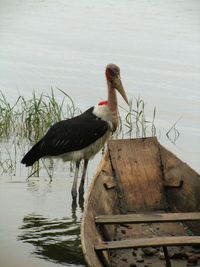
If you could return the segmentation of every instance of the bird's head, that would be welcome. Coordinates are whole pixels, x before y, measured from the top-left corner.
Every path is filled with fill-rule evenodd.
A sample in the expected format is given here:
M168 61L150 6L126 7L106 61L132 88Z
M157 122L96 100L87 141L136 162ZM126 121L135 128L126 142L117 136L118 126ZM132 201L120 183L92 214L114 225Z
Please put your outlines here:
M121 81L120 73L120 69L117 65L113 64L108 64L106 68L105 75L106 73L107 82L108 80L111 84L113 89L116 89L121 95L127 104L129 104L128 99L127 97Z

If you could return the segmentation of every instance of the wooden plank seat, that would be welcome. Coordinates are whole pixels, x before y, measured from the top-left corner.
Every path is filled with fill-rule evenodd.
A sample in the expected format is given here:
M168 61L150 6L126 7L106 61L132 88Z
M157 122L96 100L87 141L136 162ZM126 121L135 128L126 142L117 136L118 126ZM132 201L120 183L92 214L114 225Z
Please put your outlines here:
M110 215L99 215L95 217L95 220L96 224L119 224L130 223L134 224L139 223L146 223L167 222L171 222L196 221L200 220L200 212L189 212L185 213L158 213L130 214Z
M200 236L176 236L170 237L172 236L168 237L162 237L148 238L130 239L115 241L102 241L102 242L95 245L95 250L98 251L114 249L120 249L149 247L170 246L178 246L191 245L195 245L200 244Z

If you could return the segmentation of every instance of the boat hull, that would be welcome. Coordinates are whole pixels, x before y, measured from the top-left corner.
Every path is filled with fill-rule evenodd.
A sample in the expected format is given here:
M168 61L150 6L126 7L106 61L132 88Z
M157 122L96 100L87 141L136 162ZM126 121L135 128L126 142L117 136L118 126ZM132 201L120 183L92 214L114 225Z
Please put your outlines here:
M129 244L130 239L147 238L155 237L155 233L152 233L151 223L133 223L108 223L100 224L96 221L98 216L107 215L119 215L121 219L123 214L128 214L164 212L183 213L200 211L199 202L200 204L200 175L196 172L172 153L159 144L156 138L148 138L120 140L112 140L108 142L108 148L100 164L89 188L84 206L84 211L81 226L81 239L83 251L87 265L91 267L114 266L130 266L131 262L136 261L138 256L137 253L133 258L133 251L117 249L113 251L108 249L98 250L98 245L103 242L128 239ZM168 222L154 223L154 228L159 228L158 234L158 238L163 235L169 236L172 235L185 236L189 230L197 236L200 232L200 224L198 220L193 220L189 222L185 221L184 227L179 227L180 223ZM159 265L159 259L153 256L154 266ZM194 241L198 243L198 238ZM126 242L121 242L125 246Z

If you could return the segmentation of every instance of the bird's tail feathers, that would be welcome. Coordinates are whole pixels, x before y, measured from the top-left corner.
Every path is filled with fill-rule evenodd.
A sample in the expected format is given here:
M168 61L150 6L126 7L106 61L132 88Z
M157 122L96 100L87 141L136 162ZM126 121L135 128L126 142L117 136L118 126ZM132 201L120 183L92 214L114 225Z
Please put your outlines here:
M30 150L23 158L21 162L21 163L26 165L26 167L31 166L44 155L42 155L41 145L42 145L40 140L39 142L34 145Z

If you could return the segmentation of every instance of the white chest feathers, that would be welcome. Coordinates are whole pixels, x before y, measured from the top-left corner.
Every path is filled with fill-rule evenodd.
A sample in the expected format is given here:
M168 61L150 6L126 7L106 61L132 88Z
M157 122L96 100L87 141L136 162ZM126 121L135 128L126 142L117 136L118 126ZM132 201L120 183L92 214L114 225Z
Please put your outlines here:
M113 127L113 118L112 113L108 107L107 105L96 105L94 108L93 113L96 117L101 118L99 119L106 121L110 126L112 130Z
M107 105L98 105L94 107L93 114L99 118L105 121L110 125L111 129L112 133L113 132L117 129L119 121L119 117L118 110L112 111L114 112L110 111L110 110Z

